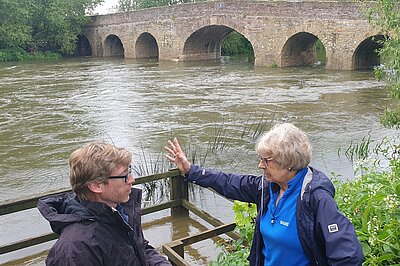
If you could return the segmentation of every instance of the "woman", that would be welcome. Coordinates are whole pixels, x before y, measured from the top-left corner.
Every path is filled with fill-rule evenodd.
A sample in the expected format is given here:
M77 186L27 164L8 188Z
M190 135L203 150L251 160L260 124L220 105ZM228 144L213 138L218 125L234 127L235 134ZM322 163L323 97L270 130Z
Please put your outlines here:
M262 136L256 145L256 151L260 157L259 168L264 172L262 177L247 175L227 174L222 172L200 168L189 163L176 138L172 141L168 141L170 147L165 147L169 154L165 156L178 167L186 176L188 180L204 187L210 187L229 198L245 202L256 203L258 210L249 260L250 265L286 266L295 265L361 265L363 260L363 254L353 226L349 220L340 212L334 199L335 188L325 174L309 166L311 155L311 145L306 134L292 124L285 123L276 125L268 132Z

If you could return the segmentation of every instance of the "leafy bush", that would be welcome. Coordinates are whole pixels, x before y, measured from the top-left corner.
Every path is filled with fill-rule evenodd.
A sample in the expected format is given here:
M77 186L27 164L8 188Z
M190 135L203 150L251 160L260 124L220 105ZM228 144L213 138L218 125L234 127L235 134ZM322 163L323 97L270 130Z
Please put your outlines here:
M377 50L384 64L376 68L374 72L377 79L386 81L391 92L393 99L400 100L400 30L399 16L400 10L400 0L384 0L374 1L374 5L370 5L370 1L358 0L360 3L366 3L367 14L366 15L370 23L382 33L385 37L380 43L383 47ZM386 109L384 116L381 120L381 123L386 127L391 127L400 129L400 109L398 106L391 109Z
M388 148L378 150L380 154L389 158L389 168L383 171L378 169L375 160L371 166L365 166L365 162L360 164L358 171L363 174L354 179L343 182L337 182L337 190L335 198L340 210L351 220L355 227L357 234L362 246L365 257L364 265L400 265L400 156L400 145L390 144Z
M23 49L1 49L0 52L0 62L17 61L25 60L23 59L26 58L27 54Z
M18 49L0 49L0 62L20 61L25 60L41 60L58 59L61 57L60 54L52 52L37 52L33 54L27 52L21 48L16 48Z
M235 231L240 235L239 239L228 244L224 243L220 245L222 247L223 251L218 255L217 260L210 263L211 266L224 265L228 266L233 265L250 265L247 259L250 253L250 247L253 235L254 229L254 220L256 216L257 212L255 204L246 203L235 201L233 208L235 215L235 221L237 225Z
M252 58L254 58L254 53L252 45L244 36L239 33L235 31L230 32L223 41L221 45L221 54L224 55L230 56L231 55L246 55Z

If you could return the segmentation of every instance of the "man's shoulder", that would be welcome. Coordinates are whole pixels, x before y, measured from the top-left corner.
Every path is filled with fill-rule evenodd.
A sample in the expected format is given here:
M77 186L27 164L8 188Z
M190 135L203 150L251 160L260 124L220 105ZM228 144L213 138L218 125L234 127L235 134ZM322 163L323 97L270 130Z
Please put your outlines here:
M85 239L93 236L95 231L98 224L97 222L93 220L94 221L89 221L75 222L68 225L64 227L60 235L59 239L65 239L69 242L78 241L84 241Z

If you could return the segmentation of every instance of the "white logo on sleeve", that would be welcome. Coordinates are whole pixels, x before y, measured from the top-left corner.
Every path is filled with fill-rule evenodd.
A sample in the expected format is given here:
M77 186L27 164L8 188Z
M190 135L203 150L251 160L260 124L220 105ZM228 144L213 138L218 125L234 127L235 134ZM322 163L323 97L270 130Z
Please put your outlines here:
M329 233L334 233L339 231L338 225L336 224L330 224L329 226L328 224L328 229Z

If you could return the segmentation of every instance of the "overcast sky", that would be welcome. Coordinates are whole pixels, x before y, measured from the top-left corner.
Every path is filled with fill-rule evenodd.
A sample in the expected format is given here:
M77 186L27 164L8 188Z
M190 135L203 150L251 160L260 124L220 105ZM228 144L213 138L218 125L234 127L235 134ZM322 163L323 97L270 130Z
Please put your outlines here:
M109 13L109 9L112 7L117 5L118 1L119 0L105 0L103 4L95 9L95 13L104 14Z

